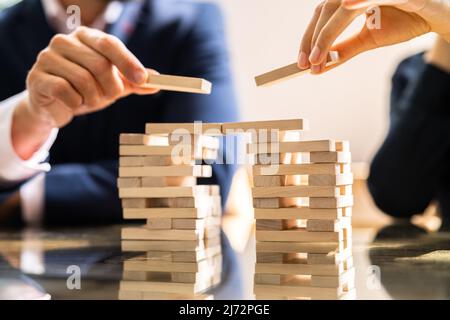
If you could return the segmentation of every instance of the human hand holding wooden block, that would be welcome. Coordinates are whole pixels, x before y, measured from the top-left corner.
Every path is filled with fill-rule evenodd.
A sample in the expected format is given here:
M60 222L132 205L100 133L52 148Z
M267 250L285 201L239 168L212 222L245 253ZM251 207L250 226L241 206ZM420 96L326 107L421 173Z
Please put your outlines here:
M178 76L158 74L158 75L149 72L147 80L142 86L144 88L151 88L170 91L182 92L202 94L211 94L212 85L209 81L199 78Z

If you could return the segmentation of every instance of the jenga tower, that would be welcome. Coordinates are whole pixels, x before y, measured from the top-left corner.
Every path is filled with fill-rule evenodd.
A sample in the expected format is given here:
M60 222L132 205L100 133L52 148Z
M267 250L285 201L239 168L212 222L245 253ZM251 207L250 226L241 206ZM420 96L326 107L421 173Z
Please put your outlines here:
M120 161L118 185L125 219L147 220L146 224L142 226L122 228L122 251L136 252L136 256L124 262L124 274L120 286L119 299L208 299L212 297L204 292L220 283L222 261L220 239L221 203L219 185L197 185L197 177L207 178L212 176L212 166L202 164L202 160L216 158L220 143L216 137L194 133L192 124L146 124L146 134L121 134L120 139Z
M301 141L294 132L303 130L304 126L294 127L286 127L280 122L279 131L274 134L266 135L255 134L253 142L249 145L248 152L254 156L253 177L254 186L252 192L256 225L256 260L254 283L254 292L256 299L340 299L351 298L354 294L354 273L351 250L351 208L353 204L352 187L353 178L350 166L351 158L348 142L331 140L309 141Z

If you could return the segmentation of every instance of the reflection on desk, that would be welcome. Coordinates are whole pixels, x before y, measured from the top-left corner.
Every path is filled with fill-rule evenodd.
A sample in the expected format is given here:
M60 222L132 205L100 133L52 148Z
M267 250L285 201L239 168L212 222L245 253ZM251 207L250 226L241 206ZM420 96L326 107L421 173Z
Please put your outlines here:
M146 262L151 266L154 256L145 254L153 248L131 248L120 241L121 226L72 229L58 229L34 231L26 230L0 230L0 295L1 299L42 298L63 299L118 299L121 294L121 281L140 281L154 278L156 270L147 270L151 274L129 272L127 268L129 261ZM409 225L394 225L381 230L369 229L353 229L353 262L355 269L355 284L358 299L450 299L450 273L449 262L450 233L446 230L431 235ZM245 251L237 256L242 275L241 283L248 291L245 296L252 296L255 273L255 252L256 244L253 238L248 245ZM133 298L166 299L185 299L185 293L180 292L158 295L152 293L160 290L153 287L144 294ZM73 274L67 273L68 267L75 265L79 267L81 280L79 289L68 286L68 280ZM229 291L226 296L218 294L218 287L211 292L201 293L196 299L212 298L233 299L235 293ZM189 286L193 288L194 270L189 262L177 262L178 265L185 263L190 264L191 270L182 272L175 268L176 278L186 276L183 281L190 281ZM200 258L196 255L182 256L170 255L171 260L183 259L193 261ZM226 285L228 275L230 271L226 268L221 275L226 277L221 285ZM313 278L301 277L296 282L309 283ZM297 261L308 261L306 256L296 256ZM156 259L168 259L169 255L156 255ZM14 290L7 290L9 284L17 284ZM167 276L168 271L164 271L161 279ZM195 275L195 282L203 280ZM158 284L162 282L151 280ZM224 261L229 259L224 256Z

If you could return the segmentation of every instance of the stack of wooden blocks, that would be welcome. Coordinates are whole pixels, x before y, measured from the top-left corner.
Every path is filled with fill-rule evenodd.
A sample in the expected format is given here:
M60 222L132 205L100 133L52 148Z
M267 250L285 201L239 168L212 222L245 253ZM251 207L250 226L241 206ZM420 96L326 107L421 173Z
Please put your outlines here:
M219 139L212 135L194 134L193 123L187 126L162 124L146 124L146 134L121 134L120 139L120 153L118 186L125 219L147 220L146 225L122 228L122 248L124 252L134 252L135 256L124 262L124 274L120 286L119 299L208 299L212 297L204 292L220 283L222 261L220 239L221 202L219 185L197 185L197 178L211 177L212 169L210 165L204 165L204 160L213 160L217 155L219 147Z
M294 126L279 121L276 134L256 134L247 149L254 159L253 174L254 186L252 190L256 223L256 258L254 292L256 299L347 299L354 298L354 271L351 250L351 208L353 204L352 187L353 178L350 167L351 158L348 142L330 140L300 141L300 131L305 129L305 123L301 122Z

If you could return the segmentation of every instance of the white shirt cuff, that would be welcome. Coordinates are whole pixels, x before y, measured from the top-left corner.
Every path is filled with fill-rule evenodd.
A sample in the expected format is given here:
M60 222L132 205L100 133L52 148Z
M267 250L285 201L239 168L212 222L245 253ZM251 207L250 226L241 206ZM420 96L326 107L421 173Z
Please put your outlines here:
M5 185L11 185L25 180L41 172L47 172L51 169L48 163L44 162L49 155L49 151L55 140L59 130L56 128L52 130L46 142L41 147L29 160L22 160L16 153L12 146L11 131L14 110L22 99L27 96L27 90L0 103L0 184Z

